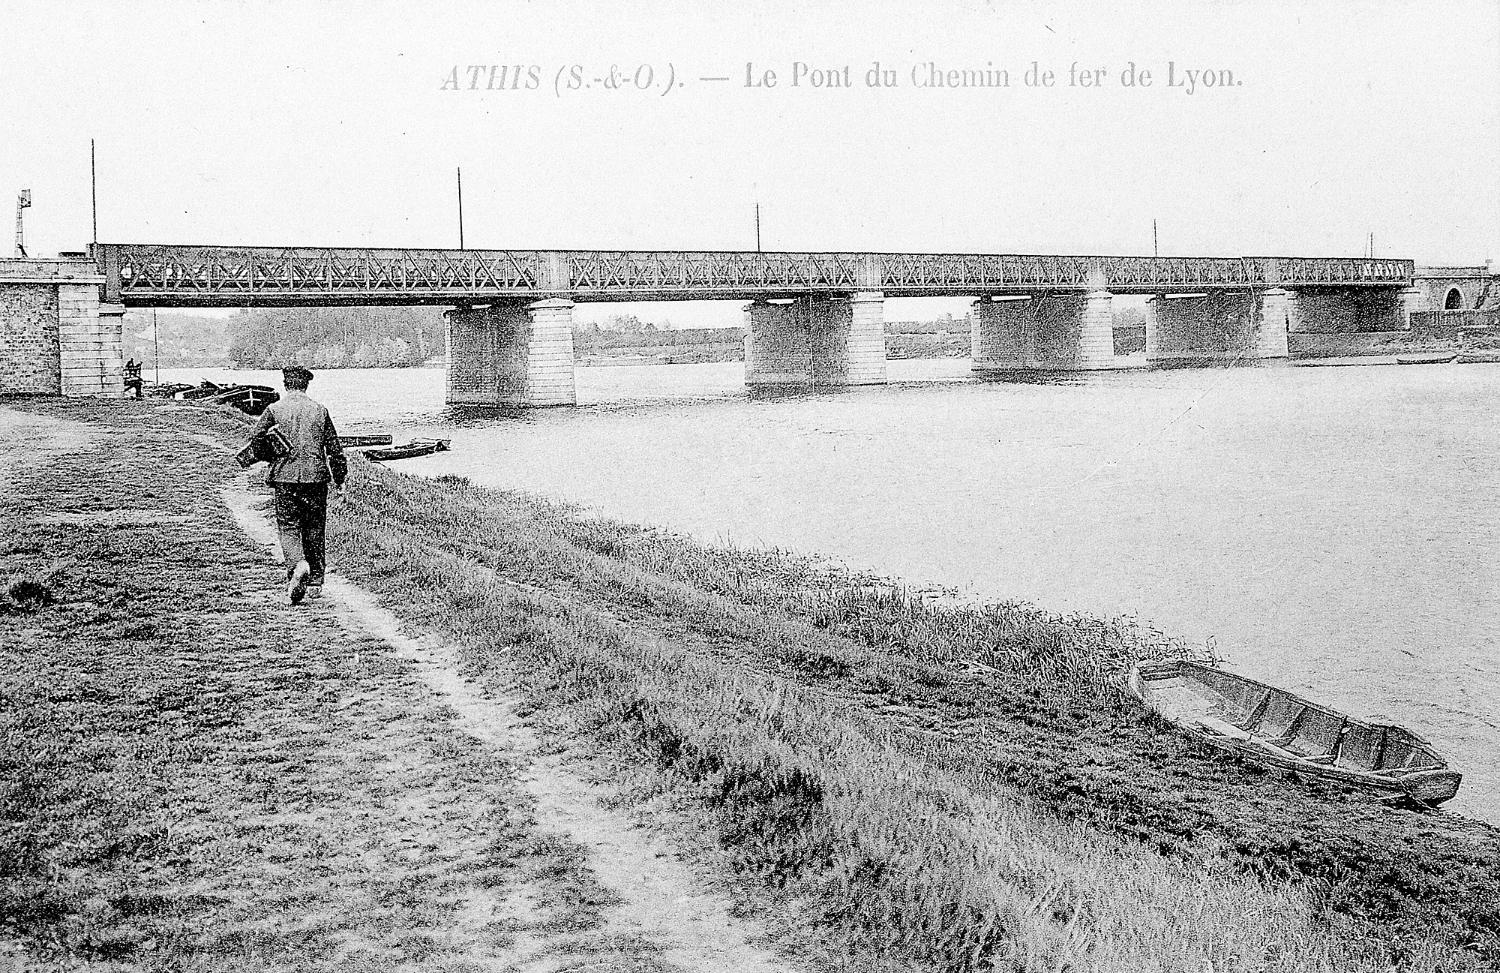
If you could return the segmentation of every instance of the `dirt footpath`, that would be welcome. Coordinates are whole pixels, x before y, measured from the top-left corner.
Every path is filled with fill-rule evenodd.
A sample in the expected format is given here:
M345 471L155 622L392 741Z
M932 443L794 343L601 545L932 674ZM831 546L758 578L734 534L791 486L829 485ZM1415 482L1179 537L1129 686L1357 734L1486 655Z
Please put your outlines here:
M673 853L610 807L611 795L542 747L510 699L485 695L457 670L456 647L410 631L364 591L334 576L321 600L287 607L263 505L265 494L235 468L229 454L238 420L126 403L104 407L18 403L0 407L1 576L8 592L0 616L0 893L0 966L177 969L662 970L767 971L791 968L755 944L761 932L701 887Z

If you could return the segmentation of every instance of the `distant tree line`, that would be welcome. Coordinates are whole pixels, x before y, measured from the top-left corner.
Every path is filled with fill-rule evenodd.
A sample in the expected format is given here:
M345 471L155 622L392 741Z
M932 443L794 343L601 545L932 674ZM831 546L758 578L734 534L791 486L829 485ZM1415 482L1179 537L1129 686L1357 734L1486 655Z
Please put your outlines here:
M950 313L944 313L937 318L925 321L887 321L885 329L888 334L926 334L933 335L958 332L968 333L971 326L968 314L961 318L956 318Z
M416 366L445 354L442 308L392 308L249 309L211 325L222 325L229 337L229 363L243 368L278 368L297 363L312 368ZM632 314L613 314L603 321L575 325L574 346L578 358L650 356L667 361L719 361L743 358L743 328L674 328L670 320L658 325ZM928 321L891 321L886 324L888 353L893 357L960 357L969 353L970 318L945 314ZM185 335L212 343L215 329L205 321L184 324L163 329L163 364L178 356L167 351L183 347ZM1119 308L1116 317L1117 342L1124 340L1128 351L1143 343L1145 310L1135 308Z
M169 312L154 314L150 311L133 311L125 314L122 330L122 355L150 367L158 365L163 368L194 367L221 367L229 364L226 348L229 341L225 318Z
M742 343L744 328L674 328L668 323L660 328L652 322L644 322L634 315L611 315L603 324L591 323L574 327L575 355L598 355L617 350L636 352L642 349L660 350L727 343Z
M295 364L313 368L371 367L412 367L444 352L444 322L440 308L356 308L278 309L247 309L229 319L230 344L229 357L234 366L249 368L280 368Z

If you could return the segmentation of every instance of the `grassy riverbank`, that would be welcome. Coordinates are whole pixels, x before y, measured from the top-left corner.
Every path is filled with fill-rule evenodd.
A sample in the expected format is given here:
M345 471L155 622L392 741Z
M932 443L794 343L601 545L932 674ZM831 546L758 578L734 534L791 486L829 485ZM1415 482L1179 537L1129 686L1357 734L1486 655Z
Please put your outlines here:
M238 472L222 445L244 436L243 416L152 404L0 400L0 760L0 970L303 971L385 970L473 971L529 940L552 943L554 957L582 951L598 971L663 971L648 944L611 941L600 915L608 900L577 847L537 826L535 803L518 782L526 767L516 756L477 746L448 709L386 644L349 633L322 604L291 612L280 587L280 568L235 525L221 493Z
M1500 954L1500 832L1462 818L1387 808L1333 786L1285 779L1200 746L1120 699L1110 680L1128 659L1180 649L1150 629L1020 608L937 609L801 557L705 548L675 535L578 516L567 508L450 479L424 481L358 461L333 512L332 562L413 623L444 632L461 647L465 675L494 690L524 694L531 718L558 744L586 748L640 818L665 832L749 913L780 917L783 948L826 968L954 970L1483 970ZM237 444L244 422L226 413L31 401L30 414L76 419L96 437L54 457L0 467L8 525L1 659L0 963L7 934L34 951L165 969L213 968L205 956L232 957L240 968L375 966L413 955L433 969L464 969L475 948L506 943L507 926L471 925L457 943L435 933L479 895L503 901L521 885L541 890L552 923L587 935L600 899L575 851L540 840L510 768L471 752L440 705L382 703L411 677L316 614L275 604L273 567L254 557L217 498L233 471L219 444ZM450 857L432 830L453 820L462 854ZM414 788L426 830L402 824Z
M947 970L1000 968L1153 969L1482 969L1500 953L1500 834L1461 818L1386 808L1338 787L1281 778L1190 741L1121 699L1110 683L1123 661L1172 648L1155 634L1100 620L1052 617L1023 607L938 610L792 556L707 549L674 535L576 516L565 508L447 478L430 483L360 463L337 529L338 562L405 612L454 634L476 673L522 685L557 733L593 739L643 794L670 795L684 818L712 836L737 879L797 912L805 938L841 955L857 947Z

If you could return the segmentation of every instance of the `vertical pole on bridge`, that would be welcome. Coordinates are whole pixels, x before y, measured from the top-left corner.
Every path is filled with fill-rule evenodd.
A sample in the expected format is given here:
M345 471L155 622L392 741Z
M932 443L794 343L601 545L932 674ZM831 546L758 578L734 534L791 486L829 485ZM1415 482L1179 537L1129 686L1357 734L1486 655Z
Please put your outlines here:
M96 248L98 243L97 220L97 180L96 171L95 140L91 137L90 145L91 206L92 218L92 241Z
M457 185L458 230L459 238L459 249L464 251L464 230L463 207L462 190L461 167L456 167Z

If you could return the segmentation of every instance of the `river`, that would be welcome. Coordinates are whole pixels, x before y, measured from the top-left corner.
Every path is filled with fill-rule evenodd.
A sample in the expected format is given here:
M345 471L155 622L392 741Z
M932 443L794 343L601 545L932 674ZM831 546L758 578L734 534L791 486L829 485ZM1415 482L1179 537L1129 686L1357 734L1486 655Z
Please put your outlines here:
M975 381L965 359L890 362L890 386L771 395L744 390L742 363L580 368L579 407L500 416L445 408L441 369L322 371L312 387L347 432L379 430L452 439L453 451L400 464L405 473L464 475L478 482L573 500L604 516L669 526L708 542L792 548L986 600L1024 600L1059 612L1131 613L1197 643L1209 639L1232 667L1355 714L1398 722L1428 736L1466 776L1451 810L1500 821L1500 366L1187 369L1101 373L1028 381ZM278 384L276 374L194 369L161 373L166 381L221 376Z

